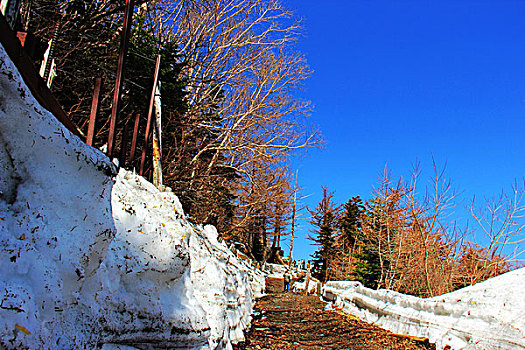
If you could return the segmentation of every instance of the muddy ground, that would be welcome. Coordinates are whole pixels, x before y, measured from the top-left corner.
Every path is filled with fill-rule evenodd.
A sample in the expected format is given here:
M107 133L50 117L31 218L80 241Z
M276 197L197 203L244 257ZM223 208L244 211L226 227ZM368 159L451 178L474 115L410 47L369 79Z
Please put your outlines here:
M381 350L386 349L436 349L427 341L417 340L397 335L344 314L337 310L324 311L325 303L320 301L318 296L308 296L289 293L285 294L274 294L268 295L258 300L251 328L246 332L246 342L234 346L234 350L271 349L354 349L358 350L371 349Z

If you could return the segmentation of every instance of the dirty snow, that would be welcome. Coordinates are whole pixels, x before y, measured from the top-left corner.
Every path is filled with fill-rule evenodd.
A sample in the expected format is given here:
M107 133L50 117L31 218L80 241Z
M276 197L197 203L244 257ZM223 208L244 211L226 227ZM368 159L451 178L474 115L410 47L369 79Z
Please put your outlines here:
M140 348L229 349L232 343L243 339L242 331L249 322L255 293L260 293L264 287L264 276L236 258L223 243L218 241L215 228L192 225L187 221L177 197L172 192L160 192L148 182L133 173L122 170L117 174L116 168L105 155L81 142L35 101L5 52L0 45L0 265L0 348L103 349L107 350Z
M308 294L318 294L320 289L321 289L321 284L318 280L314 279L310 279L308 286ZM294 282L292 286L292 291L295 292L301 292L305 290L306 288L306 280L302 282Z
M323 288L323 297L334 302L335 306L368 322L376 324L395 333L429 338L430 342L435 343L438 349L444 349L448 346L452 349L525 349L525 268L521 268L466 288L433 298L424 299L402 294L389 290L374 290L363 287L359 282L341 281L328 282Z
M264 288L264 275L241 261L220 241L214 226L195 226L187 221L177 197L172 192L161 192L136 174L117 169L104 154L82 143L35 101L0 45L0 266L0 348L13 349L165 349L230 349L232 343L243 339L242 330L248 325L255 295L261 295ZM355 282L329 282L323 289L324 297L334 301L334 305L394 332L427 337L441 349L448 345L453 349L525 349L525 269L520 269L458 291L430 299L421 299L385 290L370 290Z

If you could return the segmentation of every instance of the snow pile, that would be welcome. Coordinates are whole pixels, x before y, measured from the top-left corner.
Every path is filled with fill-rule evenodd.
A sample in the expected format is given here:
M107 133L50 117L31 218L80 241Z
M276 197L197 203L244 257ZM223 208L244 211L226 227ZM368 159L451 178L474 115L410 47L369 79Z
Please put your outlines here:
M272 275L281 276L281 277L288 271L289 267L286 265L277 264L271 263L266 263L263 268L268 274Z
M314 278L310 278L308 285L308 294L318 294L318 292L321 288L321 282ZM292 287L292 291L295 292L300 292L305 290L306 288L306 279L302 282L297 281L293 283Z
M296 281L292 283L291 288L292 292L297 292L304 291L306 287L306 271L302 270L295 266L291 269L286 265L274 264L270 263L266 263L264 267L264 271L269 274L266 277L280 279L284 279L284 275L287 271L290 273L292 281L299 279L302 281ZM316 278L310 277L308 288L308 294L317 294L321 287L321 283Z
M23 348L84 349L163 348L183 349L231 348L231 342L243 339L242 330L249 322L254 295L264 289L264 277L236 258L223 243L217 242L217 233L213 227L197 227L187 222L177 197L169 192L160 192L143 178L122 170L117 176L115 167L103 154L79 141L34 100L12 63L0 45L0 182L0 348L14 349Z
M323 288L323 297L334 302L335 306L368 322L376 324L395 333L429 338L430 342L435 343L438 349L444 349L448 346L452 349L525 349L525 304L524 300L525 280L525 267L460 290L433 298L424 299L402 294L389 290L374 290L363 287L359 282L328 282Z
M199 331L199 340L208 339L211 347L228 348L231 341L236 342L244 339L242 331L248 324L254 299L252 288L261 289L265 281L230 251L224 243L218 242L216 229L212 226L200 227L191 225L186 221L177 197L171 192L159 192L153 185L137 175L121 170L113 189L113 214L118 233L111 245L111 259L106 263L111 267L104 271L109 279L111 275L119 275L121 280L105 290L106 297L115 308L125 305L132 315L142 315L141 328L163 330L155 341L165 347L175 342L181 344L181 339L170 339L170 334L175 334L179 337L187 332ZM136 338L137 326L126 317L113 322L113 328L107 341L129 344L128 335L119 335L123 323L135 333L131 335ZM189 345L196 346L197 342L192 338ZM170 318L175 322L167 323Z
M35 101L8 57L0 45L0 267L0 348L75 348L77 344L96 344L96 333L103 331L98 316L91 308L93 295L87 296L84 286L97 279L97 271L115 234L109 198L113 182L111 177L117 169L102 154L86 146L66 130Z

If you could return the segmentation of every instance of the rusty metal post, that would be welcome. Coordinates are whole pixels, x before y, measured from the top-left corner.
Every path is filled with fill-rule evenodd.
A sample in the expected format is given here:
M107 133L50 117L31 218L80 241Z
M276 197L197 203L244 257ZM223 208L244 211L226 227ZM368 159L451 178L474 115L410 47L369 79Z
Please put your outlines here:
M121 91L125 67L125 62L129 40L129 34L131 25L134 6L134 0L126 0L126 4L123 25L123 30L121 38L120 50L116 75L114 93L112 104L112 108L109 133L108 138L107 156L111 158L113 154L113 147L115 134L116 122Z
M121 144L119 158L119 166L121 167L125 167L126 165L126 158L128 139L129 125L129 120L131 120L131 116L130 114L128 121L128 122L126 122L122 132L121 140Z
M160 54L157 56L154 76L153 86L151 94L149 107L147 121L145 137L145 142L142 151L142 155L139 174L142 176L144 175L144 168L145 162L148 143L150 134L151 122L152 112L154 104L155 96L155 91L156 93L159 72L161 55Z
M130 156L130 163L134 165L135 155L137 139L138 135L138 131L140 119L140 113L137 113L136 116L134 125L134 129L133 133L131 149Z
M153 167L149 167L148 170L148 177L147 175L148 181L153 182Z
M102 77L98 77L95 79L95 83L91 108L90 118L89 123L86 143L89 145L93 145L94 137L94 133L97 114L98 114L99 106L100 93L102 81Z

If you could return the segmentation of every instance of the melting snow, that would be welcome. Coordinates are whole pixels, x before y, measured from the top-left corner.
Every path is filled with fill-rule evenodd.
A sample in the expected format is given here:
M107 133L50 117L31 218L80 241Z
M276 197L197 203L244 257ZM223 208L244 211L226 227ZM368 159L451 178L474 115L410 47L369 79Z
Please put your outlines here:
M81 142L35 101L2 47L0 49L0 211L0 347L9 349L30 348L123 350L140 348L231 349L231 343L243 339L242 331L249 322L255 295L263 293L264 276L241 261L218 239L215 227L191 225L186 219L177 197L172 192L161 192L136 174L122 170L117 174L115 167L105 155ZM524 307L525 269L520 269L470 287L431 299L421 299L385 290L370 290L355 282L329 282L323 289L324 296L346 311L395 332L427 337L441 349L449 345L455 349L520 349L525 347L525 311Z
M249 322L255 294L264 289L264 276L241 261L222 243L218 241L215 227L191 225L186 219L177 197L172 192L160 192L148 182L133 173L122 170L117 174L115 166L100 152L84 144L68 131L34 100L6 53L0 45L0 207L0 348L106 349L156 348L213 349L231 349L231 343L243 339L242 331Z
M374 290L363 287L359 282L328 282L323 289L323 295L325 299L333 301L335 306L368 322L374 323L395 333L429 338L430 342L435 343L438 349L444 349L448 345L452 349L525 349L525 268L521 268L466 288L433 298L424 299L402 294L389 290Z

